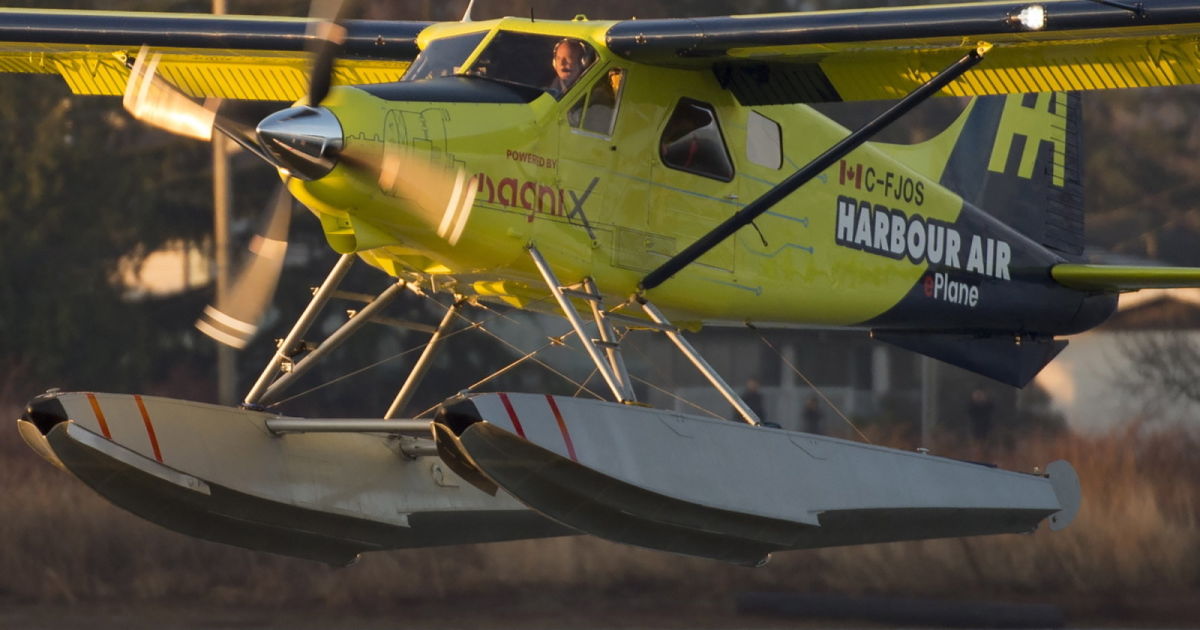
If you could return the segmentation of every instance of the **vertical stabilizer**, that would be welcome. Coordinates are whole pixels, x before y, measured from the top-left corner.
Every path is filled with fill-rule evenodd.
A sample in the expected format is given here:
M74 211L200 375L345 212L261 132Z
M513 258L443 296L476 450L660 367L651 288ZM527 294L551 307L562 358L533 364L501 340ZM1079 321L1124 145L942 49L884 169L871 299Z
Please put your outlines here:
M1078 258L1082 253L1084 241L1080 128L1081 108L1078 93L1049 92L977 98L966 114L967 119L956 141L941 180L943 185L959 194L966 202L978 207L1046 247L1069 258Z

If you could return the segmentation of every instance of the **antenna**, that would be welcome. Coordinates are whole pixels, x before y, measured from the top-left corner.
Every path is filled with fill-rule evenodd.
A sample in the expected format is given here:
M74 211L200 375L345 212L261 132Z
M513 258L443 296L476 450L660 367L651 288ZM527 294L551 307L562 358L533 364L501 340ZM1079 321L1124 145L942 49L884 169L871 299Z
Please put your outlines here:
M529 11L530 15L530 19L531 23L535 22L534 9L531 5Z
M466 23L474 21L472 15L475 0L469 0L464 16L460 22Z

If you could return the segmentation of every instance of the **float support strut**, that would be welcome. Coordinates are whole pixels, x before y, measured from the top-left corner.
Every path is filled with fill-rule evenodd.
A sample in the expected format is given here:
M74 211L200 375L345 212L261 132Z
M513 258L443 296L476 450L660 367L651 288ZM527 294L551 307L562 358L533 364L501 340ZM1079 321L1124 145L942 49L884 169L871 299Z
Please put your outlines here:
M296 351L301 339L307 332L354 262L354 254L346 254L341 256L285 339L281 344L244 400L243 406L257 406L263 394L279 372L280 368Z
M433 357L451 326L455 317L461 309L462 302L456 301L449 308L425 347L421 355L409 374L394 400L384 416L388 420L395 418L408 403L431 366Z
M618 377L616 369L601 353L595 340L588 335L581 317L547 262L534 245L529 245L528 250L537 268L558 304L579 338L594 364L618 402L627 403L633 400L631 388ZM599 301L600 295L571 290L571 295L592 301ZM601 327L601 335L604 336L603 321L597 321L597 325ZM607 346L609 342L602 340L601 343Z
M678 329L669 325L670 323L657 308L642 298L639 302L643 309L653 322L663 326L662 330L677 347L707 379L710 383L734 408L746 423L757 426L762 423L756 414L744 401L705 360L691 344L686 340Z

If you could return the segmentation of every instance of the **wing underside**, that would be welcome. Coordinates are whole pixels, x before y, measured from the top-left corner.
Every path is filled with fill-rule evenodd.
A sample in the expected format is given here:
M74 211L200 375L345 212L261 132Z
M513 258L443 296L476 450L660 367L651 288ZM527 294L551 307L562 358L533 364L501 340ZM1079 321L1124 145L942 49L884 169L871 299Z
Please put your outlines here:
M307 92L309 20L289 18L219 17L205 15L0 9L0 73L59 74L76 95L122 95L129 75L130 60L144 44L163 55L158 73L193 97L294 101ZM365 84L397 81L418 52L416 37L429 24L421 22L349 21L345 56L339 59L334 71L334 84Z
M608 32L608 43L614 52L633 61L670 66L712 67L718 77L747 105L900 98L983 41L994 45L984 62L947 87L943 95L964 96L1200 84L1200 3L1195 0L1147 0L1141 12L1087 0L1065 0L1038 3L982 3L678 20L639 20L616 23ZM1021 12L1033 6L1044 9L1044 27L1034 30L1020 21Z

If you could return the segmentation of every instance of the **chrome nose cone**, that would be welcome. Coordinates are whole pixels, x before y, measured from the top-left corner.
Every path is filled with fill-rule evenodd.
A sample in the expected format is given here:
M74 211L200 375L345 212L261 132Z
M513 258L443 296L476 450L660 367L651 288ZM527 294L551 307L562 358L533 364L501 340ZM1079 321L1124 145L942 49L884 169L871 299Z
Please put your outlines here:
M276 112L261 121L256 130L259 142L278 162L279 166L287 170L293 175L305 180L316 180L326 175L336 166L339 154L344 146L343 131L339 121L330 110L322 107L299 106Z

